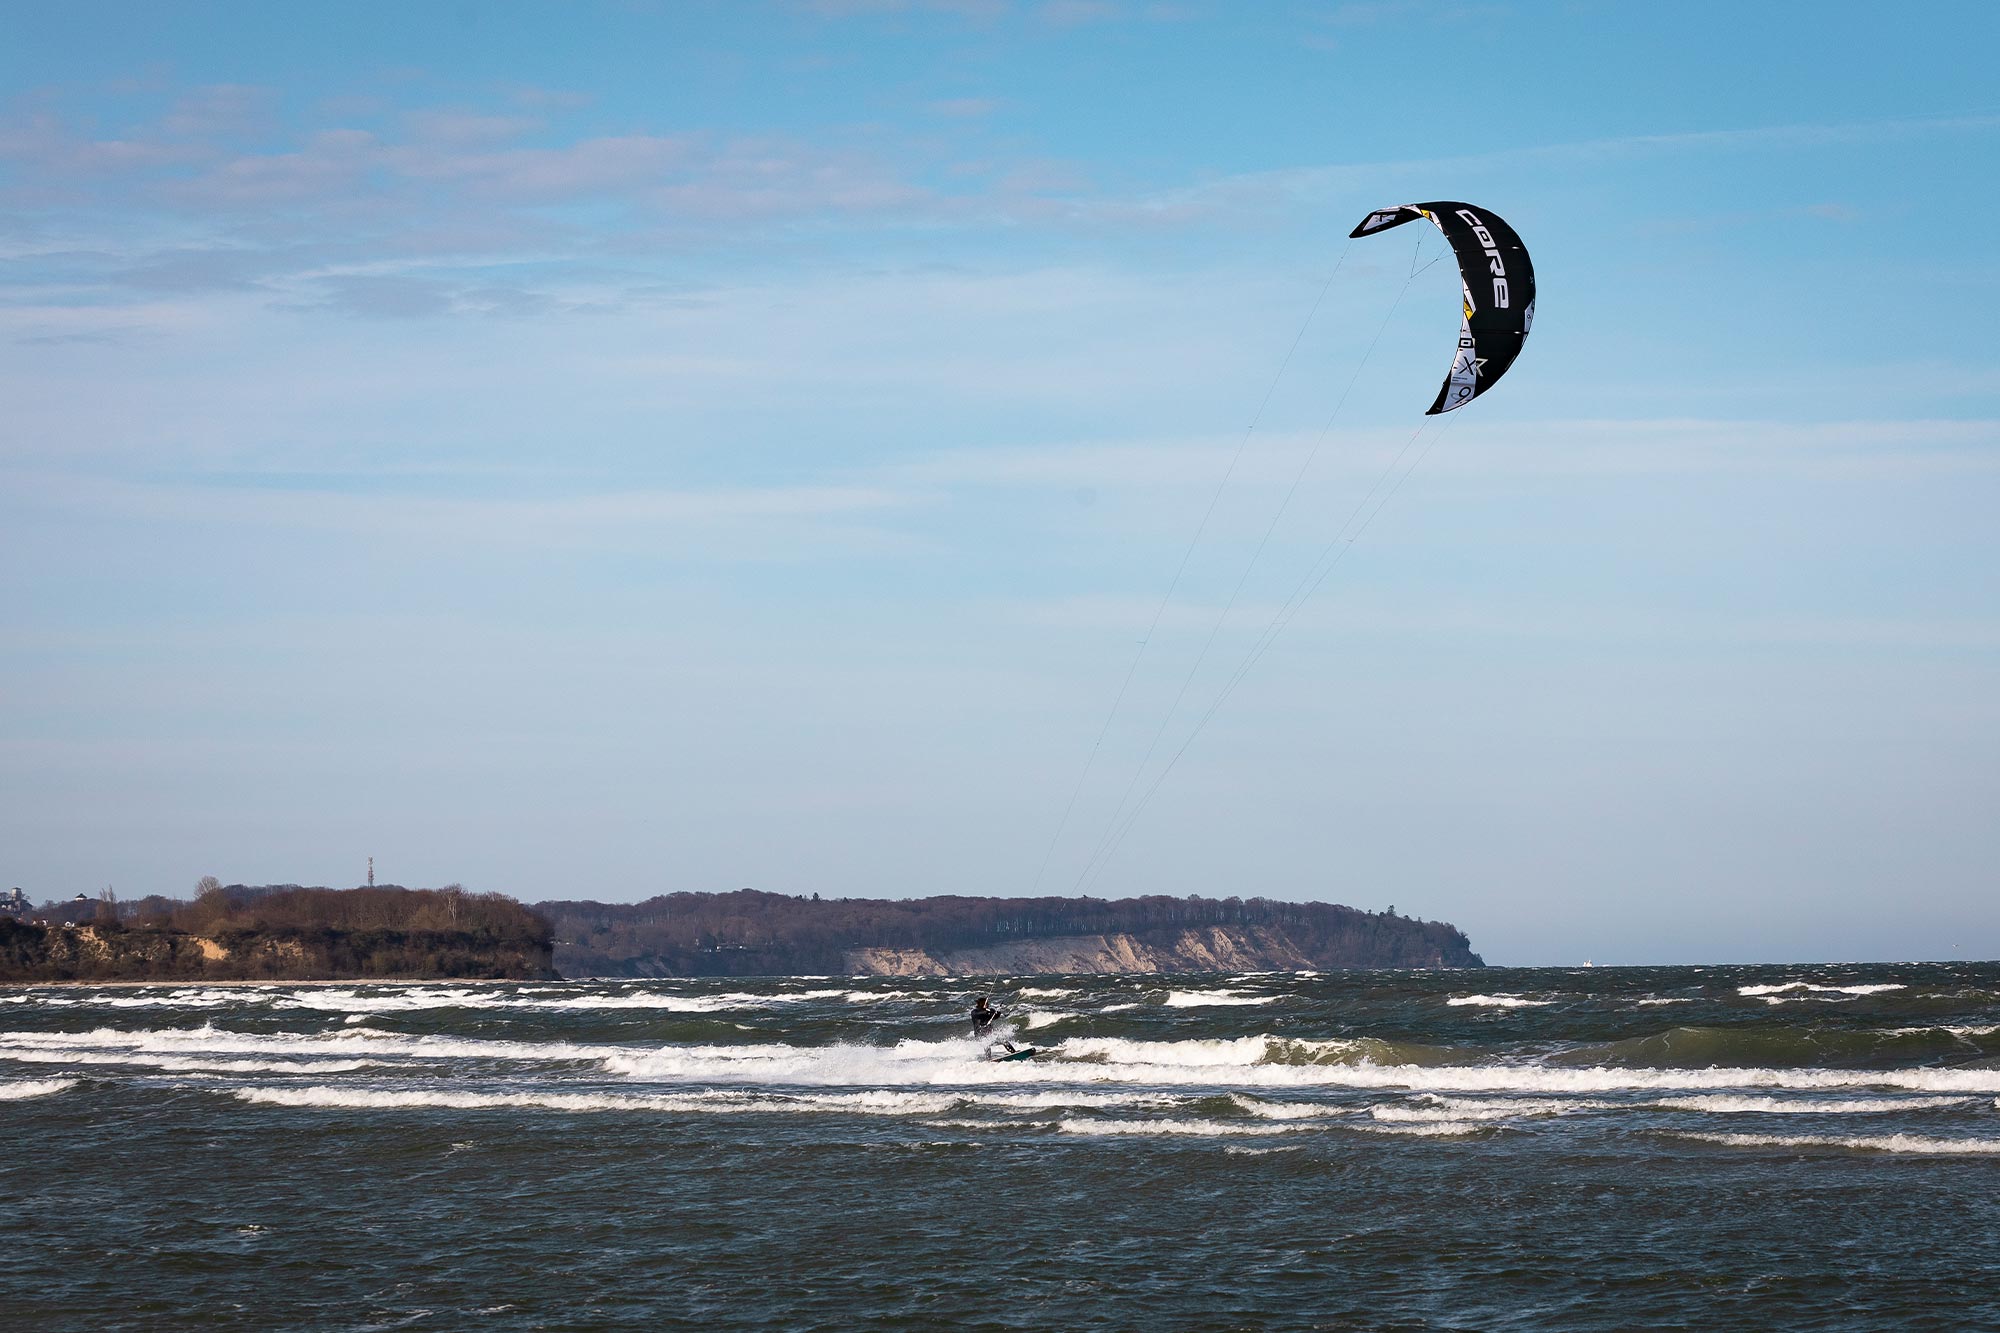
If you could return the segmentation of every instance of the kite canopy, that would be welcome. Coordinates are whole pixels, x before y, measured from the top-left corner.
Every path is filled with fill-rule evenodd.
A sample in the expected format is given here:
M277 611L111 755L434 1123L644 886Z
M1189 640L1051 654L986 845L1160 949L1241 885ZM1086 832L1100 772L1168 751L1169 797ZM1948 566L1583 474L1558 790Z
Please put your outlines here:
M1378 233L1425 217L1435 224L1452 247L1460 269L1463 289L1463 317L1456 358L1427 416L1459 408L1492 387L1518 357L1533 320L1535 284L1531 261L1517 233L1506 222L1490 212L1460 202L1440 201L1392 207L1371 213L1351 232L1352 239Z

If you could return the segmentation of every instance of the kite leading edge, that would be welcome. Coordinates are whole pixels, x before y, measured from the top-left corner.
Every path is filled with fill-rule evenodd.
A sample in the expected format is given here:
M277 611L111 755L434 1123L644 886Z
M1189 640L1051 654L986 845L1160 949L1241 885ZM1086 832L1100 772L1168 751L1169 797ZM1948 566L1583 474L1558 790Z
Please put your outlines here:
M1424 218L1435 224L1450 244L1459 265L1463 292L1463 317L1456 356L1437 397L1425 415L1435 415L1461 407L1492 387L1518 357L1533 322L1535 283L1531 260L1516 231L1497 215L1462 202L1436 201L1392 207L1372 212L1349 234L1356 239Z

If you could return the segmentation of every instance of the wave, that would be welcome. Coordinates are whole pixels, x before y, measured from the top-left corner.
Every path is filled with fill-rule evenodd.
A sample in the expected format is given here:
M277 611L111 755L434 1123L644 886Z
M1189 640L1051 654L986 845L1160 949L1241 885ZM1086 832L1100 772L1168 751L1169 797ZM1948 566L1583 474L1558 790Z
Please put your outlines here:
M833 1113L896 1116L930 1116L973 1109L1037 1111L1058 1108L1109 1109L1157 1104L1161 1099L1135 1095L1092 1096L1088 1094L1059 1093L976 1096L957 1091L925 1092L879 1089L803 1094L764 1093L703 1089L664 1095L605 1092L563 1092L538 1089L513 1092L482 1092L427 1089L383 1089L332 1085L237 1088L230 1095L253 1104L322 1109L418 1109L467 1110L521 1108L574 1112L660 1112L703 1115Z
M1068 996L1076 993L1077 988L1069 987L1038 988L1033 987L1024 987L1014 992L1017 996L1036 998L1051 998Z
M490 1093L393 1090L315 1086L300 1088L256 1087L235 1089L231 1095L247 1103L300 1108L347 1109L436 1109L469 1110L508 1108L534 1108L567 1111L681 1111L704 1108L701 1100L690 1097L641 1097L608 1094Z
M1351 1109L1316 1103L1269 1102L1238 1093L1229 1093L1228 1097L1231 1103L1245 1112L1259 1118L1282 1120L1317 1119L1340 1115L1353 1114Z
M1906 1134L1848 1136L1820 1135L1761 1135L1757 1134L1672 1132L1672 1137L1742 1147L1831 1148L1892 1154L1949 1155L2000 1155L2000 1139L1952 1138Z
M1295 1128L1287 1125L1268 1125L1208 1119L1098 1120L1065 1119L1058 1122L1058 1127L1063 1133L1096 1136L1147 1136L1170 1135L1221 1136L1264 1136L1286 1134Z
M244 1033L207 1026L192 1029L102 1030L80 1033L0 1032L0 1058L35 1053L252 1060L377 1059L404 1062L472 1061L591 1066L617 1078L678 1084L743 1083L889 1087L1088 1084L1094 1083L1245 1090L1271 1088L1386 1090L1464 1094L1589 1096L1617 1092L1678 1093L1865 1090L1943 1095L2000 1094L2000 1067L1849 1068L1765 1063L1734 1066L1688 1058L1677 1064L1627 1048L1586 1061L1578 1056L1496 1059L1476 1051L1361 1038L1311 1039L1271 1035L1157 1041L1104 1037L1067 1038L1038 1062L990 1063L977 1040L904 1041L891 1045L836 1044L650 1045L523 1041L393 1033L354 1027L319 1033Z
M1443 1121L1438 1123L1405 1125L1378 1125L1356 1124L1351 1127L1359 1131L1420 1137L1461 1137L1480 1134L1490 1129L1490 1125L1465 1121Z
M1778 1004L1800 999L1843 997L1855 997L1907 989L1903 983L1878 983L1841 986L1795 981L1786 983L1742 986L1737 988L1737 995L1762 998L1769 1004Z
M597 1061L622 1048L564 1042L529 1042L427 1035L404 1035L363 1028L312 1034L238 1032L206 1025L198 1028L125 1030L104 1028L78 1033L0 1031L0 1058L21 1050L112 1050L177 1054L202 1053L239 1053L257 1055L310 1055L395 1056L423 1059L477 1059L531 1062Z
M1655 1100L1651 1105L1665 1109L1727 1114L1891 1114L1909 1111L1961 1107L1976 1100L1971 1096L1913 1097L1858 1099L1794 1098L1739 1095L1709 1095Z
M1507 1120L1529 1117L1564 1115L1583 1110L1616 1109L1622 1104L1612 1101L1553 1098L1510 1098L1464 1099L1425 1094L1418 1104L1375 1104L1366 1108L1367 1114L1376 1121L1456 1123Z
M0 1101L23 1100L56 1094L77 1086L78 1079L62 1079L32 1080L9 1082L0 1082Z
M1476 994L1469 996L1452 997L1447 1000L1448 1006L1481 1006L1510 1008L1521 1007L1543 1007L1556 1002L1548 1000L1534 1000L1514 995L1490 995Z
M1165 1041L1091 1037L1062 1040L1039 1062L989 1063L978 1041L905 1041L892 1046L692 1045L644 1049L627 1047L602 1054L606 1072L637 1080L668 1082L905 1086L946 1084L1101 1083L1244 1090L1259 1088L1312 1088L1478 1094L1548 1094L1582 1096L1627 1092L1699 1092L1872 1089L1940 1094L2000 1093L2000 1068L1829 1069L1763 1066L1652 1067L1517 1060L1470 1062L1471 1052L1368 1039L1291 1039L1266 1034L1248 1037Z
M134 1051L129 1052L38 1050L0 1051L0 1059L21 1063L143 1067L169 1072L328 1074L354 1072L367 1068L389 1067L390 1062L369 1059L299 1060L211 1059Z
M1882 1028L1855 1029L1793 1024L1776 1026L1741 1027L1685 1025L1622 1040L1574 1047L1555 1058L1562 1063L1607 1063L1657 1067L1697 1067L1737 1065L1822 1067L1918 1061L1943 1057L1962 1058L1967 1047L1984 1052L1971 1033L1957 1033L1942 1027Z
M1188 991L1172 990L1167 993L1164 1005L1171 1008L1252 1006L1272 1003L1281 997L1275 996L1247 996L1233 990L1192 990Z

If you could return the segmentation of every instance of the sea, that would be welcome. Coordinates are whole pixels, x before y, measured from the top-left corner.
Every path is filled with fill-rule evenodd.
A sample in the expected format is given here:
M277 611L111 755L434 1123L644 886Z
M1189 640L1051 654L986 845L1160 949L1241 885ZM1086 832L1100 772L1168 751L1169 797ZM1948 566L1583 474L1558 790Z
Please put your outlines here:
M914 980L851 977L465 984L0 987L0 1328L32 1330L1186 1329L1191 1330L2000 1329L2000 964L1916 963ZM1004 1010L994 1040L974 1038L964 1016L979 993ZM1042 1050L1033 1060L995 1062L996 1040Z

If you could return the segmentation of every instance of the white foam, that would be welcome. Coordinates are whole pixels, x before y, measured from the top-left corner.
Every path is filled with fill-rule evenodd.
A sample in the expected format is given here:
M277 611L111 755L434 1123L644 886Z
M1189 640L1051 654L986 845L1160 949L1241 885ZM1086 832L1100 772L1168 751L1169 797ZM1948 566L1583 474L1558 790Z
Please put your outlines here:
M460 1092L425 1089L378 1089L324 1085L308 1087L254 1087L234 1090L234 1097L257 1104L333 1109L455 1109L532 1108L562 1111L641 1111L711 1114L840 1112L854 1114L908 1115L935 1114L949 1110L962 1099L948 1094L921 1094L891 1090L872 1090L804 1096L769 1096L699 1089L674 1095L638 1095L615 1093L565 1093L540 1090L517 1092Z
M1065 1119L1058 1122L1058 1128L1064 1133L1095 1136L1143 1136L1166 1135L1220 1136L1263 1136L1289 1133L1296 1127L1288 1125L1265 1125L1208 1119L1098 1120Z
M1367 1132L1422 1137L1459 1137L1480 1133L1489 1127L1480 1123L1459 1120L1417 1124L1388 1125L1354 1124L1353 1129Z
M1738 987L1737 994L1747 997L1761 997L1770 1005L1799 999L1828 998L1844 996L1859 996L1906 989L1902 983L1878 983L1841 986L1795 981L1778 984L1756 985Z
M1279 996L1249 996L1230 990L1204 990L1183 991L1176 990L1168 992L1164 1005L1171 1008L1202 1007L1251 1006L1273 1003Z
M209 1059L144 1052L72 1051L0 1051L0 1059L24 1063L102 1066L132 1066L174 1072L330 1074L384 1067L390 1062L369 1059L302 1060Z
M200 1028L126 1030L103 1028L81 1033L0 1032L0 1057L17 1050L114 1050L176 1054L204 1054L401 1056L430 1059L479 1059L534 1062L595 1061L624 1048L563 1042L528 1042L395 1034L363 1027L325 1033L243 1033L206 1025Z
M1547 1000L1533 1000L1515 995L1492 995L1477 994L1468 996L1453 997L1447 1000L1448 1006L1478 1006L1511 1008L1547 1006L1556 1002Z
M1819 1135L1768 1135L1733 1133L1676 1133L1673 1137L1740 1147L1823 1147L1897 1154L1946 1155L2000 1155L2000 1139L1959 1139L1907 1134L1847 1136Z
M1674 1004L1694 1003L1695 999L1691 997L1646 997L1638 999L1635 1003L1642 1006L1656 1006Z
M56 1094L76 1086L78 1079L48 1079L10 1082L0 1082L0 1101L23 1100Z
M585 995L561 999L532 999L520 1001L517 1007L560 1010L654 1009L672 1012L702 1013L767 1008L818 999L865 999L888 998L891 993L818 989L806 991L765 995L737 992L708 995L687 995L647 992L607 995Z
M1961 1106L1973 1101L1973 1097L1913 1097L1858 1099L1788 1098L1741 1095L1708 1095L1661 1099L1652 1104L1667 1109L1726 1114L1889 1114L1907 1111Z
M1474 1099L1429 1096L1421 1103L1382 1103L1366 1107L1367 1114L1376 1121L1422 1123L1461 1123L1507 1120L1539 1116L1556 1116L1589 1109L1608 1109L1619 1105L1609 1101L1550 1098L1516 1099L1504 1098Z
M1320 1103L1270 1102L1232 1092L1229 1099L1248 1113L1265 1119L1284 1120L1318 1119L1333 1116L1352 1114L1351 1109L1332 1106Z
M1065 1041L1060 1048L1063 1055L1072 1059L1099 1062L1107 1066L1132 1065L1196 1068L1251 1068L1270 1061L1274 1042L1281 1040L1262 1034L1237 1038L1187 1039L1175 1041L1151 1041L1122 1038L1078 1038ZM1286 1043L1310 1054L1327 1053L1346 1054L1356 1049L1353 1042L1306 1042Z
M486 1093L394 1090L316 1086L299 1088L257 1087L236 1089L232 1095L245 1102L277 1106L330 1109L438 1109L471 1110L509 1107L577 1111L681 1111L706 1108L697 1099L686 1097L641 1097L595 1094L515 1093Z
M315 987L276 997L281 1007L344 1013L374 1013L419 1011L442 1008L500 1008L510 1002L506 996L489 990L483 991L460 987L448 988L421 988L406 990L369 990Z
M1919 1025L1877 1029L1880 1034L1888 1036L1911 1036L1940 1032L1957 1037L1967 1037L1991 1035L2000 1031L2000 1024L1970 1024L1966 1025Z
M1024 987L1014 993L1022 997L1045 998L1065 997L1076 993L1076 987L1060 987L1046 988Z
M1080 1017L1079 1014L1062 1011L1052 1011L1048 1012L1032 1012L1025 1015L1018 1021L1018 1026L1025 1031L1052 1025L1056 1023Z

